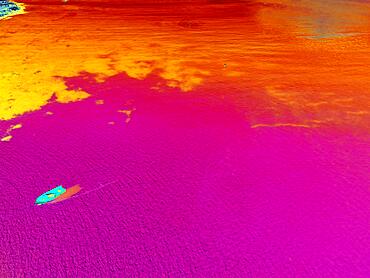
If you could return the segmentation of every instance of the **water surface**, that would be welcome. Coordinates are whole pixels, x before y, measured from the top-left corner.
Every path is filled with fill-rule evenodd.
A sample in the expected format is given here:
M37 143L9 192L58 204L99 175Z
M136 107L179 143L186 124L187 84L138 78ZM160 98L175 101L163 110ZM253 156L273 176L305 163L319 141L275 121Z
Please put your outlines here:
M26 0L27 13L0 22L0 57L4 57L0 69L0 147L0 205L0 274L5 277L28 275L33 277L134 276L213 277L369 277L369 240L368 225L370 197L368 164L369 155L369 3L362 1L203 1L158 3L109 1L36 1ZM69 199L47 206L34 207L34 198L58 184L68 187L79 183L81 191Z

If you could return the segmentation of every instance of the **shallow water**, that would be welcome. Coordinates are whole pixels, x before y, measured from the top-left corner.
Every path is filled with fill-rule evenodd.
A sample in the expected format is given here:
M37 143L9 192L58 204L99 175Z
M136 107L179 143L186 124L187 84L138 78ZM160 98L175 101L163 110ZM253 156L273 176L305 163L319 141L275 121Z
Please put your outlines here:
M1 137L7 139L0 142L0 205L0 275L7 277L21 275L37 277L123 276L152 276L289 277L367 277L370 273L368 263L369 157L369 20L370 4L359 1L219 1L155 4L71 0L66 3L54 1L26 1L26 13L0 22L0 125ZM82 190L71 198L49 206L33 206L35 198L58 184L68 187L79 183Z
M89 3L72 1L67 4L53 2L49 5L31 2L26 9L31 13L14 18L11 22L2 23L1 56L7 58L1 70L3 91L12 91L3 97L1 109L3 120L30 110L38 109L50 99L52 91L56 91L61 102L84 98L86 94L66 92L64 82L55 80L54 76L76 76L83 71L100 75L101 79L123 72L132 77L142 79L152 73L163 77L165 84L187 91L202 87L210 91L218 90L217 95L235 98L236 103L248 113L252 112L250 106L246 108L251 99L270 110L267 120L255 111L250 120L253 124L293 123L306 124L310 126L332 124L367 128L369 96L368 14L370 5L362 2L330 1L287 1L269 2L247 1L242 3L222 2L195 4L142 5L99 2ZM31 101L24 95L30 95L37 100Z

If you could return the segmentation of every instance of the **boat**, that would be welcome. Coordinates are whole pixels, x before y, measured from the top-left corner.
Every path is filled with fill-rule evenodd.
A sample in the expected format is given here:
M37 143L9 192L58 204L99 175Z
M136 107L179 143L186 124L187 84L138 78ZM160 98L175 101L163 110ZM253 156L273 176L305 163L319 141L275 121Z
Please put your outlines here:
M64 193L53 200L49 203L55 203L63 201L68 199L72 197L80 191L81 189L80 185L74 185L74 186L67 188L65 193Z
M0 0L0 19L4 19L11 16L18 14L23 13L23 8L22 4L19 4L15 2L7 0Z
M58 186L44 193L37 198L35 202L36 205L40 205L51 202L66 192L66 189L61 185Z

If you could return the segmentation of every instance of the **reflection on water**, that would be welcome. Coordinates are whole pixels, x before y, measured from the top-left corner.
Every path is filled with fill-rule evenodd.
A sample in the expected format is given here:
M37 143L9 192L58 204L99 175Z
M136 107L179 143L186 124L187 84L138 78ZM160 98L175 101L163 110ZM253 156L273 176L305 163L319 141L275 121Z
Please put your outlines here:
M231 97L237 106L245 110L252 125L291 124L314 126L325 124L347 124L366 127L370 94L368 89L370 82L369 68L370 60L368 35L370 3L353 1L315 1L272 0L239 2L225 1L210 1L201 3L154 5L122 4L118 1L108 2L72 2L57 4L27 3L29 13L1 23L0 38L0 57L7 57L0 69L0 119L7 120L28 111L37 110L49 101L54 92L58 102L68 102L86 98L90 95L82 90L68 91L62 77L78 76L81 72L95 73L97 82L103 82L108 77L124 71L131 77L144 80L150 73L162 77L166 86L178 88L184 92L197 90L201 93L212 92L214 96ZM260 104L257 109L250 106L251 99ZM262 116L261 109L266 110L269 116Z

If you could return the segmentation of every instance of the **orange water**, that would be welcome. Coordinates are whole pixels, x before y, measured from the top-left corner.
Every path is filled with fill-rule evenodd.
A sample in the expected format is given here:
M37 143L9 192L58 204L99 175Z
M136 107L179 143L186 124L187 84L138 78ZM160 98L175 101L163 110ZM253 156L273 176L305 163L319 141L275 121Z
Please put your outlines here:
M102 82L108 77L123 72L134 78L143 79L150 74L155 74L164 79L162 85L181 89L184 93L198 89L232 99L236 105L246 112L251 111L251 102L259 107L258 111L248 118L252 126L285 125L312 127L331 125L367 130L369 119L370 90L369 19L370 4L365 2L345 1L307 1L271 0L267 1L247 1L236 3L229 1L203 1L181 4L172 3L158 4L146 4L132 1L128 3L100 1L95 2L71 1L66 3L55 1L44 2L26 1L27 14L16 16L9 20L0 21L0 57L3 57L0 69L0 119L7 120L30 111L38 110L49 101L54 92L58 102L76 101L89 97L89 93L82 90L69 91L62 78L76 76L83 72L95 73L97 82Z

